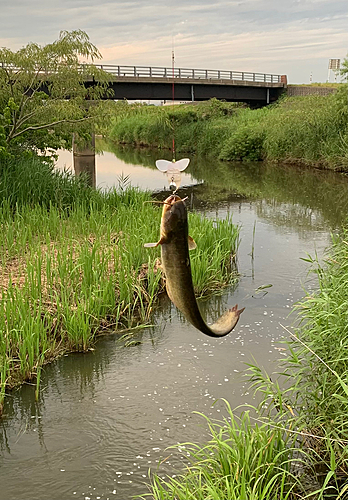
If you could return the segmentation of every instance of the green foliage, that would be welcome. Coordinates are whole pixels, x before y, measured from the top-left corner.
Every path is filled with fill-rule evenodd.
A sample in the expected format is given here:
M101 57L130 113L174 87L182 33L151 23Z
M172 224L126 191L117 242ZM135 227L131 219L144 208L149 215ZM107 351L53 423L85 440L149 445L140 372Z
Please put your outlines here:
M236 254L239 244L239 236L240 228L232 224L232 218L229 217L223 220L218 219L214 221L210 219L202 218L199 214L191 213L189 219L190 234L197 243L197 248L191 252L192 274L193 281L197 295L206 295L212 292L215 294L222 293L225 286L235 283L237 279L237 275L235 261ZM212 223L214 228L212 232Z
M5 130L4 126L3 126L0 121L0 160L6 156L7 156L8 152L7 151L6 137ZM1 120L1 116L0 118Z
M348 434L347 430L348 398L348 361L347 350L348 326L348 228L340 235L333 238L333 244L323 268L315 258L304 259L310 262L318 280L319 288L317 292L309 294L296 306L301 322L294 335L287 342L289 352L278 380L272 374L272 380L257 367L252 367L252 379L257 390L263 394L262 406L272 413L276 408L277 422L284 422L301 437L301 444L310 458L324 487L330 490L333 498L347 489L348 481Z
M251 129L246 126L241 126L235 130L233 134L226 140L221 150L219 157L220 159L231 160L249 160L253 161L262 160L263 151L264 133L257 129Z
M284 435L283 428L274 429L266 424L252 424L248 410L239 419L227 403L228 417L221 422L214 422L206 417L212 439L205 445L201 446L190 443L179 444L179 450L185 450L190 457L190 462L185 473L178 476L162 479L156 474L152 477L151 494L147 495L155 500L186 500L190 498L197 500L239 500L243 499L254 500L285 500L303 498L305 493L300 481L300 476L294 473L303 463L303 457L299 449L294 453L296 444L294 437Z
M122 101L117 107L117 114L112 118L111 127L117 134L118 140L121 143L144 145L150 141L153 146L159 148L166 147L172 136L172 124L165 109L159 107L142 105L137 103L133 105L128 105L128 103Z
M346 57L343 61L341 65L341 67L340 72L342 76L346 77L347 80L348 76L348 58Z
M174 133L177 151L206 154L225 160L259 160L266 159L278 161L286 161L343 170L348 170L348 117L347 86L340 84L336 93L328 96L314 96L285 98L272 105L258 110L242 109L234 105L213 100L201 104L169 106L164 108L144 107L135 109L130 106L120 122L114 120L109 134L110 138L119 142L147 145L170 149ZM157 120L157 116L161 116L162 122Z
M316 426L325 425L325 429L334 437L340 439L348 439L348 434L345 419L348 409L348 392L345 387L348 373L348 358L346 350L348 334L348 230L346 229L341 236L333 237L333 245L327 258L325 267L321 266L316 259L307 259L315 266L313 270L318 277L319 289L317 293L307 295L305 299L297 306L302 322L300 339L307 345L296 347L296 354L299 359L298 365L300 369L297 378L301 375L305 386L311 386L311 391L306 400L309 418L312 423L316 422ZM318 361L319 356L325 363ZM296 344L296 338L293 343L294 348ZM311 353L309 347L315 354Z
M303 160L310 164L318 163L327 166L347 168L348 164L347 148L345 146L347 139L347 110L341 107L339 102L340 96L335 94L324 97L316 96L301 97L294 100L284 100L268 118L265 145L266 158L288 160Z
M33 206L39 205L49 207L53 205L64 209L70 207L76 203L84 201L88 202L94 195L93 191L87 184L86 179L82 176L76 177L72 174L68 172L63 172L55 169L51 162L31 154L27 153L27 158L18 159L10 158L4 159L0 164L0 204L7 204L14 208L22 205Z
M44 150L48 147L57 148L71 145L71 137L72 131L84 134L91 132L102 111L103 106L87 106L89 100L99 100L107 90L107 74L88 63L80 65L80 57L90 60L100 57L98 49L91 43L87 34L79 29L70 32L62 31L58 40L44 46L30 43L16 52L6 48L0 48L0 134L5 134L5 141L8 147L21 150L34 149ZM92 79L97 83L92 86L86 86L85 82ZM0 141L0 147L5 148Z

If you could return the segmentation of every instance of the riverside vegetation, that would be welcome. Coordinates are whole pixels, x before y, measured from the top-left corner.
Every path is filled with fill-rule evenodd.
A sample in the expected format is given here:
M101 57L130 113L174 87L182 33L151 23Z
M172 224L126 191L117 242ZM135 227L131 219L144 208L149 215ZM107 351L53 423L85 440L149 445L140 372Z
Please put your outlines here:
M247 500L344 499L348 498L348 378L348 362L347 349L348 325L348 228L341 235L334 238L324 268L315 259L307 258L318 278L319 289L316 293L308 294L295 308L301 319L301 324L287 342L288 354L278 378L270 377L256 366L250 366L250 383L262 396L259 408L247 407L240 416L241 409L233 412L226 401L227 417L221 422L210 421L206 416L212 440L203 446L187 443L180 444L190 453L190 463L181 475L164 479L155 474L151 478L150 493L142 498L150 497L156 500L183 500L189 498L219 500L249 499Z
M142 245L159 237L160 209L147 202L150 198L149 194L127 186L126 179L120 179L119 189L103 193L89 187L83 178L76 178L66 173L60 173L38 159L27 161L5 161L1 163L0 190L1 207L0 262L1 269L0 300L0 402L2 406L6 390L25 380L36 379L38 392L42 364L67 351L84 351L92 346L97 334L122 330L148 323L155 299L161 291L161 272L158 268L158 252L150 252ZM197 293L201 295L217 290L236 279L236 273L231 272L231 258L237 250L240 230L230 220L214 221L203 218L194 213L189 216L190 231L198 244L197 251L192 252L193 279Z
M195 105L183 105L160 107L119 104L120 113L113 117L108 136L116 142L164 148L170 148L174 127L176 148L177 152L187 152L205 155L224 160L266 160L282 161L338 170L348 171L348 104L347 85L342 84L336 93L328 96L313 96L285 98L270 106L259 109L250 109L231 103L221 102L215 99Z

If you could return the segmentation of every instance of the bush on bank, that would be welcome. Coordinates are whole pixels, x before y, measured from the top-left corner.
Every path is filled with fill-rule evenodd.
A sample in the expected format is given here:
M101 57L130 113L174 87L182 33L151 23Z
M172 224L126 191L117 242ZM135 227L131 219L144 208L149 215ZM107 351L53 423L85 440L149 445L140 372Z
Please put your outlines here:
M348 118L347 85L341 85L336 94L325 96L312 96L284 98L270 106L254 110L238 106L232 103L223 103L215 100L195 105L182 105L162 107L129 105L122 116L114 117L109 136L114 141L139 145L147 145L160 148L170 148L174 133L177 151L211 155L224 160L264 160L287 161L335 169L348 170Z

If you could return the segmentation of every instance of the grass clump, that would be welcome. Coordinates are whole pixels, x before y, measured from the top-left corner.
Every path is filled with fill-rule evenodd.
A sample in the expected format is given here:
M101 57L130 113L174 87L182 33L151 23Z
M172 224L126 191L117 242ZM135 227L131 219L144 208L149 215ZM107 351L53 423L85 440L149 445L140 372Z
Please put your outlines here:
M150 251L144 248L144 243L158 240L161 209L145 202L149 200L149 194L121 183L120 189L103 192L91 189L81 180L60 174L49 181L55 194L52 199L33 185L28 194L20 182L21 177L18 172L12 179L13 188L8 199L3 196L0 212L0 406L2 405L6 390L25 380L36 378L39 383L41 366L63 352L88 350L99 333L128 329L148 322L158 295L163 289L161 272L159 268L159 249ZM238 247L239 231L231 222L206 220L190 213L189 224L200 249L192 265L195 270L194 283L198 294L208 293L236 279L236 273L232 273L226 265ZM38 172L42 166L43 178L47 167L38 161L35 167ZM8 170L7 186L11 186L11 177ZM39 174L36 183L41 183Z
M87 202L93 197L93 193L85 181L85 177L75 177L71 172L64 172L54 169L53 163L42 157L29 156L28 158L13 158L0 161L0 204L10 205L12 207L26 205L39 205L48 207L52 205L63 209L71 206L75 203L83 200Z
M191 498L197 500L238 500L242 499L255 500L284 500L301 498L299 494L304 492L299 479L298 469L302 463L301 451L295 449L296 441L291 435L285 436L281 429L273 429L266 424L254 425L247 410L239 419L232 411L227 402L227 415L222 422L214 422L205 416L212 439L204 446L188 443L180 444L180 450L183 446L190 457L190 462L185 473L178 476L162 479L156 473L152 478L151 487L151 493L147 495L155 500L184 500Z
M310 165L316 164L331 167L337 167L348 168L347 144L348 133L347 118L347 104L339 100L340 94L325 96L310 96L291 99L286 100L277 107L266 122L267 130L264 145L265 157L273 160L302 161Z

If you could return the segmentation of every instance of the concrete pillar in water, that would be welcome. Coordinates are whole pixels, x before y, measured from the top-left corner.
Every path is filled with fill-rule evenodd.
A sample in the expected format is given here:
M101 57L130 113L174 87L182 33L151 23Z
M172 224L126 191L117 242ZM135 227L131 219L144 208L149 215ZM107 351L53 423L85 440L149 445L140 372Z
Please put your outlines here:
M96 187L96 175L95 152L95 134L92 134L92 138L91 141L84 141L80 139L77 144L75 133L73 136L73 157L75 176L79 175L82 173L87 174L88 182L92 187Z

